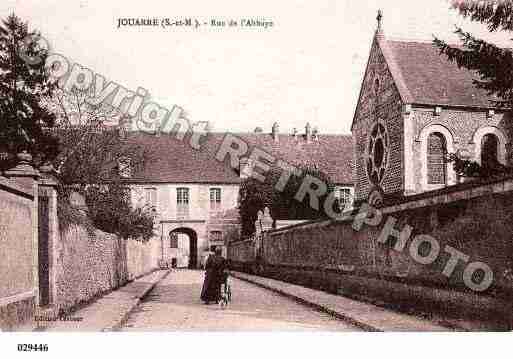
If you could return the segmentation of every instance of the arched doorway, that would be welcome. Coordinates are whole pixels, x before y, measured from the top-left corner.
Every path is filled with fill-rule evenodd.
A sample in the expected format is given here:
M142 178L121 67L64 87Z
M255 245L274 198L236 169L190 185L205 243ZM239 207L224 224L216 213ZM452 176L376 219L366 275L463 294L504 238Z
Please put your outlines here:
M184 227L180 227L182 228L177 228L169 232L170 240L172 246L176 246L177 249L179 245L177 235L180 234L184 234L188 237L189 245L188 247L189 251L189 259L188 268L193 269L197 268L198 256L198 240L197 233L192 229Z

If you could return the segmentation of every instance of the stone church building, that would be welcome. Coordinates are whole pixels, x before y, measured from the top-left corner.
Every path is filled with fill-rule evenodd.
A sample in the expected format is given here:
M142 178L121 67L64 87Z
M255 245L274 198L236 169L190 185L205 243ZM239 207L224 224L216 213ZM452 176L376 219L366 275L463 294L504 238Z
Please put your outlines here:
M486 91L476 88L473 82L477 75L448 61L431 42L408 41L388 39L381 26L381 16L378 16L378 26L372 44L351 128L355 143L355 202L369 201L373 202L401 198L454 185L459 181L453 169L453 164L443 160L449 153L457 153L460 157L476 161L495 159L505 165L511 162L511 120L506 112L496 108Z

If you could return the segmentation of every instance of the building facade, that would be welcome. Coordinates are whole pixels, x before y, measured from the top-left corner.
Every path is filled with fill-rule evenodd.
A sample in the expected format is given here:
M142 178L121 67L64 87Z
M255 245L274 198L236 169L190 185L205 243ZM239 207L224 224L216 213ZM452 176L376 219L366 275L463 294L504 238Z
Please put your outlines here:
M314 165L326 173L337 186L336 190L341 199L351 203L354 190L352 175L353 140L351 136L343 135L320 135L307 124L304 134L280 134L276 123L271 132L239 133L229 135L248 148L247 155L241 156L238 165L234 167L229 156L225 159L219 159L219 153L226 142L227 134L213 133L206 135L198 146L191 145L191 134L184 136L160 135L133 133L126 139L148 149L148 160L143 171L134 173L127 171L126 181L131 185L132 201L137 206L151 206L155 211L157 218L156 231L162 240L161 260L171 266L197 268L203 266L206 255L219 247L226 251L226 242L231 238L238 238L240 227L238 208L238 199L240 184L257 166L258 159L253 158L251 154L257 149L261 155L266 154L293 166Z
M457 154L460 158L473 160L481 164L485 161L496 161L507 166L511 161L511 120L508 113L495 107L492 98L484 91L474 85L475 74L448 61L431 42L388 40L379 24L373 40L356 110L353 120L352 131L355 141L355 201L360 202L399 198L442 188L459 182L452 164L447 161L448 154Z

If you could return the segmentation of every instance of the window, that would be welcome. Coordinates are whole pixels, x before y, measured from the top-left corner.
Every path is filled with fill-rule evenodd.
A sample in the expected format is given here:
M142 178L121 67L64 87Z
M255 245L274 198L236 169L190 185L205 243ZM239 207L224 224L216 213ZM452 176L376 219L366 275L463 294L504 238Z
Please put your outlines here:
M157 192L156 188L145 188L145 202L147 206L153 208L151 209L156 210L157 202L157 197L156 199Z
M339 200L342 205L344 205L351 202L351 190L350 188L340 187L336 187L335 190L335 198Z
M218 242L222 241L222 232L220 231L211 231L210 234L210 242Z
M190 202L189 189L187 188L177 188L177 213L178 217L187 217L189 214L189 200Z
M379 121L373 126L368 138L366 163L367 175L370 181L376 186L380 186L388 167L389 155L389 139L385 124Z
M484 167L494 167L499 163L498 156L499 141L497 136L493 134L487 134L483 136L481 143L481 165Z
M170 236L170 248L178 248L178 234L176 233L170 233L169 238Z
M375 96L378 96L380 91L380 83L379 78L376 78L374 82L374 92Z
M339 206L339 210L343 211L345 208L347 204L351 204L352 200L351 189L346 187L335 187L334 193L335 197L338 201Z
M427 174L428 184L445 184L447 183L446 179L447 175L446 162L445 157L446 159L447 151L446 142L444 136L440 133L436 132L429 135L427 145Z
M210 191L210 209L213 211L220 210L221 208L221 188L211 188Z

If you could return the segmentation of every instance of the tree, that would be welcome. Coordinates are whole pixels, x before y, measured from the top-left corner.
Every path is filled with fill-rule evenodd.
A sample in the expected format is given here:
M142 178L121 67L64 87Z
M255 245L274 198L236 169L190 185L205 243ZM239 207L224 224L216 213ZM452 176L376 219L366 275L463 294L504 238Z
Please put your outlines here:
M329 193L333 191L334 187L333 183L327 175L317 168L313 166L304 166L299 168L299 175L292 175L286 185L283 191L278 191L275 187L278 182L283 170L279 168L274 167L265 174L265 181L261 182L255 178L250 177L242 182L239 192L239 208L242 225L242 236L248 236L254 233L254 223L257 218L257 213L265 207L269 207L272 218L280 220L309 219L314 219L329 218L324 209L324 203L327 198ZM307 195L301 202L296 200L295 197L307 175L314 177L325 183L328 189L328 193L319 198L319 211L310 206L309 198ZM335 212L338 207L338 200L333 204Z
M149 149L130 141L120 134L120 129L125 121L130 120L118 110L101 104L93 105L88 102L90 95L87 91L77 90L69 93L57 88L45 104L46 108L55 113L57 118L55 123L54 132L59 139L59 151L53 162L53 166L58 171L60 181L67 185L103 184L107 182L118 182L123 180L118 171L120 165L129 166L133 172L141 170L149 155Z
M453 164L453 168L457 176L474 179L489 179L495 177L499 177L503 175L512 173L512 169L503 165L495 159L494 161L486 162L482 164L472 160L463 158L457 153L452 153L447 156L447 162Z
M463 47L450 46L445 42L435 37L434 43L440 50L441 54L445 54L450 61L456 62L458 66L477 71L481 79L474 82L477 87L487 90L489 94L497 96L495 106L513 109L513 51L508 48L501 48L476 37L457 26L455 32L461 40ZM485 24L490 32L501 31L513 31L513 0L487 1L466 0L468 1L452 0L452 6L459 14L465 18Z
M21 21L16 15L12 14L0 23L0 170L4 170L13 165L13 160L18 152L26 150L32 154L36 163L53 159L57 154L58 141L51 133L44 130L53 127L55 120L55 115L42 106L42 100L52 95L55 85L51 80L45 67L47 51L39 46L36 41L29 41L40 36L38 32L29 30L28 24ZM36 63L27 60L27 56L37 57L41 60Z
M102 186L96 185L90 186L85 190L86 200L89 210L89 217L92 221L95 227L107 232L116 234L124 238L128 238L148 240L154 235L154 217L151 208L146 207L138 208L133 208L131 203L130 194L130 189L120 183L111 183Z
M90 220L93 226L106 232L117 234L124 238L136 238L149 239L153 234L154 210L148 207L134 208L130 198L130 188L126 183L122 172L136 172L142 169L150 153L148 149L120 135L120 128L127 119L120 111L101 104L91 104L88 100L91 94L86 91L76 90L70 93L57 88L44 106L57 115L54 132L60 139L59 153L53 162L61 186L57 189L60 198L59 218L61 223L87 225ZM88 219L76 214L74 209L69 206L70 187L85 196L89 212ZM69 221L69 217L77 221Z

